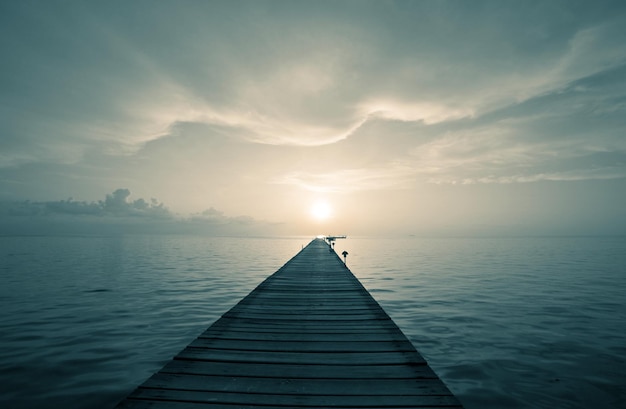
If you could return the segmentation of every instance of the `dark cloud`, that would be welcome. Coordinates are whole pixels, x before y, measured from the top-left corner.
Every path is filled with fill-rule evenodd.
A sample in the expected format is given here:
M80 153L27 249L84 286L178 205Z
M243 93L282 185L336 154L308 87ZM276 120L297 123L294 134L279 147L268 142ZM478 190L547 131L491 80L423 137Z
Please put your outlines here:
M152 199L148 202L141 198L131 202L127 200L131 192L127 189L118 189L111 194L108 194L103 202L98 202L102 208L104 213L108 213L117 216L125 216L159 218L171 218L173 216L163 203L159 203L156 199Z
M117 189L102 200L95 202L76 201L72 199L42 202L25 201L19 202L0 202L0 225L4 234L122 234L126 233L143 234L147 233L172 234L190 233L231 235L236 234L262 234L275 226L268 223L259 222L248 216L228 217L222 212L212 208L188 217L178 216L169 211L165 205L155 199L148 201L143 199L129 200L131 194L128 189Z
M96 202L75 201L71 198L66 200L39 202L28 201L18 202L5 202L2 210L5 215L18 216L53 216L57 215L74 216L124 217L142 217L156 219L170 219L175 217L163 204L152 198L149 202L141 198L133 201L127 200L131 193L128 189L117 189L112 194L107 194L105 200Z

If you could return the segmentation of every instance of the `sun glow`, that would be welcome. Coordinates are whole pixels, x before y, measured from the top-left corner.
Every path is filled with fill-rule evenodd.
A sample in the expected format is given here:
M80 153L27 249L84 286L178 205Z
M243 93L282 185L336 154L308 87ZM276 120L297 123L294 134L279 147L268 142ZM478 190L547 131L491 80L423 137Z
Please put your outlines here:
M310 209L310 213L314 219L318 221L322 221L326 220L330 218L332 214L332 209L329 203L321 200L314 202Z

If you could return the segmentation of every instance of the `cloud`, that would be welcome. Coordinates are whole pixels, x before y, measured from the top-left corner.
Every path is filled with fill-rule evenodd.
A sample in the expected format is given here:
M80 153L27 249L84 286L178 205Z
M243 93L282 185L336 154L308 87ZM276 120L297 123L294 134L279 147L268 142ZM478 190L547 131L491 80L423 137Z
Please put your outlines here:
M131 193L128 189L117 189L112 193L106 195L105 200L96 202L76 201L71 198L64 200L57 201L35 202L28 201L4 203L3 211L4 215L15 216L90 216L120 218L126 217L135 218L162 219L171 219L175 217L163 204L154 199L147 201L141 198L133 201L127 200Z
M352 169L341 169L329 172L321 173L294 172L275 179L272 183L279 184L293 185L302 189L315 192L328 193L348 193L357 191L370 190L406 189L412 186L414 182L414 170L399 166L394 168Z
M428 101L404 102L388 100L379 100L375 101L369 101L362 104L360 109L364 118L374 117L405 122L422 122L426 124L431 124L460 119L474 116L474 112L470 107L456 106L458 107L440 105L435 102L430 104Z
M198 222L210 224L215 225L229 225L233 224L238 225L252 225L256 223L256 221L252 217L248 216L242 216L230 217L223 214L225 213L216 209L212 207L199 213L193 214L188 218L192 222Z
M488 183L526 183L546 180L561 181L601 180L626 177L626 139L622 138L626 123L626 64L589 75L566 84L562 87L481 115L460 114L457 119L426 123L427 110L404 113L405 106L394 110L394 104L377 117L373 116L346 139L326 149L324 156L333 160L328 162L331 171L306 171L287 172L273 181L313 191L385 190L415 186L420 183L449 184Z
M440 184L450 184L454 185L459 184L463 185L482 184L500 184L529 183L546 181L559 182L585 181L592 180L604 180L621 179L626 178L626 171L624 168L612 167L598 169L576 170L549 173L527 174L519 174L507 176L493 176L469 177L462 179L444 176L440 177L434 177L428 180L429 183Z
M228 128L230 136L272 145L315 145L335 143L353 134L363 123L376 117L433 124L481 114L561 88L569 82L624 63L623 19L617 14L611 22L585 21L583 11L573 23L562 16L571 7L563 4L515 6L510 9L444 4L343 5L332 7L296 5L196 5L195 10L162 4L146 13L140 1L118 13L115 5L82 5L75 20L65 7L14 5L7 10L6 39L19 58L6 59L12 83L6 85L13 109L3 114L4 127L12 127L13 143L6 145L0 167L42 161L73 163L92 149L115 155L134 155L146 142L167 136L178 123L195 122ZM52 58L38 49L64 54L64 58ZM527 15L533 23L530 27L522 17ZM187 30L177 30L183 21ZM143 15L139 22L132 16Z
M225 99L187 88L173 75L168 89L178 89L162 93L175 96L164 109L150 110L163 121L163 133L180 121L198 122L222 127L229 136L264 144L310 146L339 143L358 134L362 128L380 119L392 122L416 122L428 125L444 125L481 118L516 107L529 106L546 97L560 94L574 83L615 69L624 63L623 16L607 22L571 25L559 32L551 25L555 22L539 18L533 32L518 20L515 10L493 18L500 23L481 31L466 28L489 18L469 13L468 22L459 23L445 44L462 35L470 36L462 42L477 54L458 60L459 45L454 45L449 49L435 50L426 43L425 29L442 30L425 21L423 30L404 34L415 34L411 52L395 44L404 27L400 23L397 31L378 25L367 31L364 25L350 21L342 39L332 38L318 29L315 41L296 36L291 42L279 43L266 58L261 57L258 70L253 73L238 59L253 51L243 45L242 54L229 62L238 62L235 76L223 78L232 87ZM275 39L276 33L256 32L259 48L269 47L267 42ZM339 22L325 17L323 27L333 32ZM542 10L521 10L539 15ZM558 104L550 104L549 110L559 109ZM482 41L494 48L479 47ZM530 43L533 38L547 44ZM379 61L394 62L384 67ZM489 39L495 33L505 37ZM438 14L426 7L424 12ZM149 98L153 101L168 100L160 98Z
M14 202L0 202L0 225L3 229L3 234L121 234L129 233L136 234L154 233L165 234L180 234L187 233L221 235L246 234L274 234L280 226L274 223L260 222L248 216L240 216L230 217L218 210L211 208L197 214L182 216L174 214L162 203L154 199L147 201L142 198L130 201L131 192L127 189L117 189L102 200L95 202L76 201L71 199L57 201L35 202L30 201Z
M409 155L402 157L404 165L414 170L416 177L430 183L466 183L470 181L484 183L508 183L547 180L571 181L626 177L626 140L622 137L626 124L626 74L626 65L620 65L573 81L560 88L486 114L414 129L415 141L413 145L404 145Z
M152 199L148 202L141 198L131 202L127 200L131 193L128 189L118 189L111 194L106 195L105 201L99 203L105 214L111 214L117 216L134 216L156 218L170 218L173 216L163 203L159 203L156 199Z

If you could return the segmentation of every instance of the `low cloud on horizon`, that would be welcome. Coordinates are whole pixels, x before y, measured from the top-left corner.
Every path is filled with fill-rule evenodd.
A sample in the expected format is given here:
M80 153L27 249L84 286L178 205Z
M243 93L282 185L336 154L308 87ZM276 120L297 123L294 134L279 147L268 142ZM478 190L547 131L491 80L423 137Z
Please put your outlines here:
M221 211L211 208L197 214L181 215L172 212L161 202L153 198L148 201L142 198L130 200L131 193L129 189L120 188L105 196L105 200L91 201L77 201L71 198L55 201L38 201L0 202L0 226L3 235L36 235L81 234L100 235L134 233L180 234L191 233L213 235L269 235L276 234L276 226L266 222L258 221L249 216L227 216Z

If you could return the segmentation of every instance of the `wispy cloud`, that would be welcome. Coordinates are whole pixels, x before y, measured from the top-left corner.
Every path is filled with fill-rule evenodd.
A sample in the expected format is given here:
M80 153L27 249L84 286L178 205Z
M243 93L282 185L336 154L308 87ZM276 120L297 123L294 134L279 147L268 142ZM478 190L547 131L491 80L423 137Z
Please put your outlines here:
M412 102L405 102L389 100L374 100L363 103L360 108L361 114L364 118L373 117L379 117L385 119L406 122L422 122L426 124L433 124L453 120L472 117L475 113L470 107L456 106L447 106L441 105L435 102L430 104L428 101L419 100Z
M608 168L581 170L577 170L549 173L527 174L518 174L506 176L493 176L471 177L460 179L455 177L445 176L434 177L427 179L427 183L440 184L462 185L483 184L504 184L527 183L547 181L558 182L586 181L593 180L606 180L626 178L626 169L618 167L606 167Z
M314 192L329 193L348 193L357 191L368 190L408 189L414 184L414 170L407 168L398 167L392 168L345 169L322 173L294 172L275 179L272 183L292 185L302 189Z

